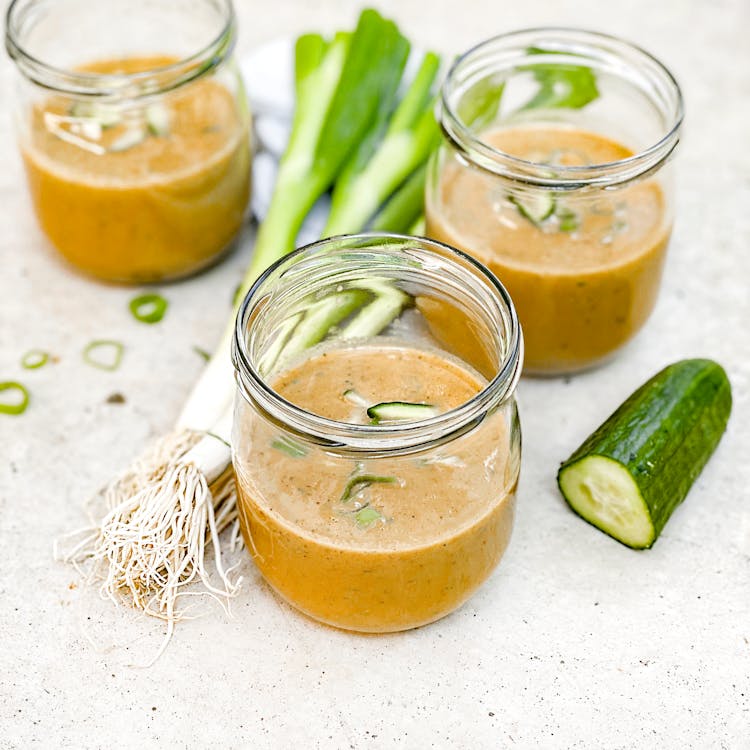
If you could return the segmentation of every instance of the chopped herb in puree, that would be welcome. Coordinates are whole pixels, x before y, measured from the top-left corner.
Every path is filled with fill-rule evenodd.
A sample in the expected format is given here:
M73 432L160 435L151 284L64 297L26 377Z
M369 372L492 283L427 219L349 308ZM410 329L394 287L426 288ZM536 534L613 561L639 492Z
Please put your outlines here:
M255 410L242 411L236 427L235 458L241 522L247 545L265 578L288 601L312 617L334 626L369 632L397 631L431 622L456 608L485 580L505 551L512 524L517 465L510 457L508 429L502 409L492 414L470 433L417 453L377 457L335 453L295 436L292 451L277 425L264 420ZM368 346L329 348L288 369L270 382L276 392L299 407L336 421L369 425L366 403L399 402L430 405L441 414L473 398L486 384L482 376L453 358L407 346L374 344Z
M109 281L146 282L186 275L207 265L228 246L240 228L249 194L250 160L247 118L228 88L207 76L140 103L100 105L82 101L71 106L70 99L52 96L33 108L30 137L22 148L33 203L42 228L60 253L78 269ZM87 72L101 74L129 74L157 69L176 61L168 57L146 57L102 61L82 67Z

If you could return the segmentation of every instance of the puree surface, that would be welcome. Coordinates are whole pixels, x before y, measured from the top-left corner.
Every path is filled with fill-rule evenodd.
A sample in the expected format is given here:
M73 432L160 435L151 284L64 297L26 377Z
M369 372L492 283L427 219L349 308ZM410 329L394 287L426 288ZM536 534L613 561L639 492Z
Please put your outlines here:
M656 301L671 226L662 190L654 178L606 193L601 190L584 197L561 196L557 201L577 214L576 229L562 232L554 218L538 226L521 215L497 177L449 160L441 173L436 195L427 196L427 235L464 250L489 266L509 291L521 320L525 343L525 372L545 374L578 370L600 362L634 335L649 317ZM482 133L482 141L508 154L539 163L547 162L572 166L610 163L632 156L632 152L622 145L597 134L564 126L521 126Z
M460 605L492 571L505 550L511 532L518 465L511 455L505 411L495 412L468 434L420 453L372 458L326 452L304 443L305 456L292 456L274 446L281 432L248 408L240 412L234 442L241 522L247 545L265 578L282 596L312 617L339 627L372 632L400 630L432 622ZM354 404L343 394L351 388L369 404L392 400L431 403L446 412L475 396L485 384L480 375L437 352L398 346L378 346L324 350L279 376L271 385L279 394L296 405L321 416L350 423L367 423L366 407ZM342 503L341 497L351 477L364 475L392 476L396 482L363 485L352 499ZM364 526L357 523L356 510L362 506L376 510L380 518Z
M144 107L156 105L167 119L168 129L159 136L145 129L144 112L125 111L125 115L136 115L133 122L124 119L102 130L99 137L87 136L68 99L54 96L35 106L31 114L30 133L21 145L34 207L43 230L61 254L79 269L102 279L135 283L176 277L194 272L207 265L229 246L242 224L250 188L250 159L247 120L230 91L215 80L200 78L145 103ZM83 67L86 72L130 74L153 70L177 61L168 57L141 57L97 62ZM144 135L141 140L128 148L117 149L131 131Z

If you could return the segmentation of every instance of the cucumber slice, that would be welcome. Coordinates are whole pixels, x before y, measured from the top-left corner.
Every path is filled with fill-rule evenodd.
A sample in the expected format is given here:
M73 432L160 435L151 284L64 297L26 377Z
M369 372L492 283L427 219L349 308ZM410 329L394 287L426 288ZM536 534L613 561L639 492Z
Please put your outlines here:
M731 388L724 369L712 360L692 359L678 362L663 369L631 395L579 448L561 467L558 473L558 484L565 499L574 511L588 522L629 547L640 549L651 547L676 507L683 501L694 481L714 451L726 427L731 409Z
M539 191L522 196L523 198L516 195L509 195L508 198L522 216L536 225L539 225L554 213L556 205L556 201L553 193L549 191Z
M429 404L393 401L391 402L382 402L372 406L367 409L367 416L370 417L372 423L377 424L383 421L416 421L425 419L439 415L439 410L434 406Z

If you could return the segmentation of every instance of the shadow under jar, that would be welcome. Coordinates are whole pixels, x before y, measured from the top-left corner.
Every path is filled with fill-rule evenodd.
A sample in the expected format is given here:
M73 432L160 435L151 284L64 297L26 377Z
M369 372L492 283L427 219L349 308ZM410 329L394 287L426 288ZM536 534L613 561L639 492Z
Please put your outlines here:
M525 374L556 374L581 370L605 361L644 325L656 302L673 218L672 154L678 142L683 113L680 89L669 71L649 54L628 43L602 34L564 29L538 29L506 34L479 44L457 60L443 84L440 117L445 141L430 164L426 200L427 235L462 249L486 264L501 279L516 305L525 340Z
M265 579L283 598L309 616L330 625L362 632L391 632L420 626L442 617L461 605L496 567L510 539L520 461L520 431L514 394L522 359L520 331L510 298L490 272L459 252L430 240L390 235L361 235L326 240L299 250L271 267L250 291L239 311L233 353L238 385L232 442L240 521L247 546Z
M241 228L250 194L250 117L242 84L233 56L236 31L234 12L229 0L13 0L9 8L6 25L6 48L16 64L15 117L32 200L39 223L52 244L76 269L104 280L126 283L162 281L189 275L211 264L227 250Z

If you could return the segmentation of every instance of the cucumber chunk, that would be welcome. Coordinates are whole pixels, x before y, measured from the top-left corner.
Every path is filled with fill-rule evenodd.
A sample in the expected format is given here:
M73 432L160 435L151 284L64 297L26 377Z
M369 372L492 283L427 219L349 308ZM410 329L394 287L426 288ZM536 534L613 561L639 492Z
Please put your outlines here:
M731 409L731 388L724 369L712 360L692 359L678 362L665 368L637 390L562 464L558 474L558 484L565 499L574 511L588 522L629 547L640 549L652 546L674 510L684 499L693 483L714 451L726 427Z

